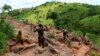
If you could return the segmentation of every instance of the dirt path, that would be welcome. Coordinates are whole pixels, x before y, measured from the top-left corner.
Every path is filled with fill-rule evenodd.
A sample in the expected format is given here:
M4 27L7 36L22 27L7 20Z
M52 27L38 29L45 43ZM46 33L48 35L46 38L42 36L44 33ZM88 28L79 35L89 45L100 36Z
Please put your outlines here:
M87 54L90 50L90 49L89 45L85 45L83 44L78 51L77 50L76 56L87 56L89 54Z
M37 43L36 44L37 40L37 33L32 33L30 29L30 25L27 25L22 23L15 20L10 17L7 17L7 21L11 23L11 25L13 25L15 27L16 33L20 30L22 31L24 39L25 39L25 38L30 40L33 41L32 44L35 44L35 47L33 47L27 48L21 51L19 55L19 53L7 53L8 55L6 56L10 55L8 56L15 56L13 55L20 56L73 56L73 53L71 53L73 49L69 48L68 47L67 45L58 41L55 41L58 46L54 46L49 44L51 47L48 46L49 47L43 48L39 47ZM75 55L78 56L85 56L85 53L87 53L89 49L89 46L82 45L79 49L79 50L76 51ZM56 28L54 31L52 30L49 32L54 32L55 36L62 37L62 33L58 34L56 34L56 30L57 32ZM56 51L57 53L56 54L51 52L50 50L53 48L50 48L53 47ZM19 44L15 45L17 46L12 47L12 49L16 49L18 45L19 46L22 46ZM29 46L29 44L25 43L24 42L24 47L27 46ZM28 37L29 38L26 37L27 35Z
M74 51L75 53L71 56L88 56L88 52L90 51L90 46L88 45L82 44L79 49L75 49L77 50L74 49Z

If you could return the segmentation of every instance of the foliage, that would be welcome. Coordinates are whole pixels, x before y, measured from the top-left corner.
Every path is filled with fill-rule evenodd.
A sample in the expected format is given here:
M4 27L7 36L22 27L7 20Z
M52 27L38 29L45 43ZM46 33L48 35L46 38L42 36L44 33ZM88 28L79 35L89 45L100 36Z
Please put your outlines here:
M56 22L56 24L60 29L61 25L60 27L61 24L63 28L67 28L66 27L70 29L70 30L77 29L76 27L79 26L79 22L78 24L79 21L87 16L89 8L88 10L88 8L83 6L80 4L70 4L66 5L62 5L62 7L59 7L54 10L59 13L60 17ZM62 10L62 8L63 8L63 9ZM59 23L58 24L58 22L59 22Z
M0 31L1 31L6 34L7 37L9 38L13 38L15 36L14 29L12 26L3 19L1 19L0 22Z
M57 19L58 18L57 15L58 17L57 13L53 12L51 12L48 16L47 14L47 18Z
M100 33L100 15L98 15L94 16L88 17L80 21L80 23L85 30L91 32L96 33L96 34ZM91 29L90 30L90 28L91 28Z
M4 6L2 8L3 11L7 11L6 10L9 12L12 8L10 5L4 4Z
M97 35L92 33L88 33L87 36L88 36L90 41L95 45L97 46L95 47L100 47L100 35Z
M76 30L78 31L73 31L80 37L84 36L83 35L82 31Z
M2 32L0 30L0 54L2 54L6 52L7 50L7 42L6 35Z

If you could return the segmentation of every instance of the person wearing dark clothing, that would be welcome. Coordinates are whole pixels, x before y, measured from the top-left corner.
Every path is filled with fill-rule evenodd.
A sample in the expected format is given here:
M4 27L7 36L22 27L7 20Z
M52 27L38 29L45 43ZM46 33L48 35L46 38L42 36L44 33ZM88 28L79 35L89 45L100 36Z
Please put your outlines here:
M68 38L68 33L66 29L64 30L63 31L63 38L65 41L67 36Z
M44 28L42 24L39 24L37 29L35 25L34 30L34 32L38 32L38 43L41 48L41 45L43 49L45 44L44 45L45 41L44 34L44 31L47 31L47 26L46 29Z
M31 23L30 26L30 32L33 33L33 28L34 24Z

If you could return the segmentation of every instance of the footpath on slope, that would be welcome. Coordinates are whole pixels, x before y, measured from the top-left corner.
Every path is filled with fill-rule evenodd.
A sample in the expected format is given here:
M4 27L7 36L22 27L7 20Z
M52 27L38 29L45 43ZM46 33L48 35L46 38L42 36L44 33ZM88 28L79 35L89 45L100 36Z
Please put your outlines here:
M16 50L18 47L23 47L23 49L20 49L22 50L17 53L11 52L10 52L5 55L8 56L15 56L13 55L20 56L74 56L72 55L81 56L85 56L86 53L90 50L89 46L82 45L78 50L74 48L70 48L64 43L62 43L54 39L52 41L56 44L58 45L53 45L49 43L47 44L50 46L43 48L39 47L37 43L37 33L31 32L30 28L31 30L31 28L29 24L26 24L19 22L11 17L7 17L7 21L11 23L11 25L13 25L16 31L16 34L20 29L22 31L23 35L23 39L28 39L33 43L30 44L24 43L24 46L23 46L19 44L17 44L17 45L12 47L12 49ZM52 30L51 28L49 32L54 33L55 36L60 36L58 37L62 38L62 33L56 34L57 31L60 31L54 28ZM16 42L10 41L8 42L11 44L15 43ZM29 48L24 48L26 47L27 47L30 46ZM74 51L74 52L71 51L75 50ZM46 31L45 33L47 33ZM82 51L84 52L81 52Z

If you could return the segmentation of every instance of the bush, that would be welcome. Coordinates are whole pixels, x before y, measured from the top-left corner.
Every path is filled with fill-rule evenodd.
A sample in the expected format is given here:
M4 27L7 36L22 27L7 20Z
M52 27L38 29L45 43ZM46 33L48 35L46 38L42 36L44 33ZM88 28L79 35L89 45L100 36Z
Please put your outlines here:
M88 36L90 41L97 47L100 47L100 35L93 34L91 33L87 33L87 37Z
M85 30L89 32L92 32L98 34L96 33L100 33L100 15L98 15L94 16L88 17L80 21L80 23ZM91 28L91 29L90 30L90 28Z
M0 54L2 54L6 52L7 50L7 42L6 35L2 32L0 30Z
M83 33L81 31L77 30L78 31L73 31L80 37L84 36L83 35Z
M1 31L6 34L7 37L10 38L11 38L15 36L14 29L12 26L3 19L1 20L0 21L0 31Z

